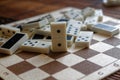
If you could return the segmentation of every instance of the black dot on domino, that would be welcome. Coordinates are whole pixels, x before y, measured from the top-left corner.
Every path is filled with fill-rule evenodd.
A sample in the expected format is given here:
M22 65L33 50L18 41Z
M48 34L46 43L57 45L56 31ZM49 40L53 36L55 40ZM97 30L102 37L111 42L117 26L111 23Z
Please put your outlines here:
M76 40L79 41L80 41L80 39Z
M8 34L10 32L8 29Z
M61 43L58 43L59 48L61 45Z
M72 24L69 25L72 26Z
M30 42L32 41L27 41Z
M38 43L38 41L35 41L35 43Z
M90 38L88 36L85 38Z
M78 37L81 38L81 36Z
M2 34L5 34L3 31Z
M27 43L23 44L26 45L27 45Z
M84 40L84 38L81 39Z
M43 47L45 44L42 44Z
M28 43L31 44L32 44L32 42Z
M12 33L15 34L14 30Z
M57 29L57 33L60 33L62 31L58 30Z
M30 45L33 46L34 46L34 44Z
M80 24L80 22L77 23Z

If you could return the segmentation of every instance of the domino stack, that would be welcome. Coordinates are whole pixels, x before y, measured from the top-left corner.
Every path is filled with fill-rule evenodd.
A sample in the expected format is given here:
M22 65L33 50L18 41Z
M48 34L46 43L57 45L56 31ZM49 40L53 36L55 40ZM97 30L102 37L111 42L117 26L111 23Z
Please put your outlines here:
M104 23L98 23L101 22L103 19L103 13L101 9L96 9L89 7L88 7L81 10L79 9L74 9L74 8L64 12L57 13L55 12L40 16L38 19L34 20L27 21L23 23L19 24L19 26L17 27L13 27L4 25L0 25L0 35L2 35L2 37L0 39L0 44L2 45L0 49L1 53L2 51L6 51L4 53L8 54L12 54L20 47L19 43L23 43L20 49L24 51L34 52L45 53L49 53L50 51L50 47L53 52L63 52L67 51L67 47L71 47L73 43L77 47L89 47L92 39L93 33L94 32L100 33L111 36L115 36L114 35L119 33L119 28L108 25L102 24ZM16 43L13 43L9 48L7 47L5 46L8 45L10 41L15 39ZM28 37L25 35L22 34L27 33L28 35ZM8 36L8 42L5 37ZM17 36L18 40L14 38ZM19 34L22 37L18 37ZM29 40L27 40L28 38L29 36ZM90 30L92 31L87 31ZM18 45L17 47L15 46ZM20 32L21 30L21 34ZM14 37L11 37L12 36ZM24 39L26 40L23 40Z

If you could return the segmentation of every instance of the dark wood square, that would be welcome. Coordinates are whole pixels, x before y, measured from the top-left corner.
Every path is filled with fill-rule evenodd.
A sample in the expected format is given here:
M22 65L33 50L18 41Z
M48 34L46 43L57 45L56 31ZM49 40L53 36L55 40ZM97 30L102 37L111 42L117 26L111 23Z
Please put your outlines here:
M62 70L68 67L66 66L65 65L60 63L56 61L54 61L52 62L47 64L40 67L39 68L46 72L50 74L53 74Z
M120 39L114 37L110 37L112 38L109 38L101 42L104 42L111 45L116 46L120 44Z
M25 61L18 63L14 65L7 67L8 69L17 75L19 75L20 74L28 71L35 68L33 65Z
M99 65L93 63L86 60L73 66L71 67L78 71L83 73L83 74L87 75L94 72L95 71L101 68Z
M91 49L82 49L84 50L80 50L74 53L75 54L86 59L87 59L100 53Z
M113 48L105 52L104 53L110 56L114 57L118 59L120 59L120 49L118 48Z

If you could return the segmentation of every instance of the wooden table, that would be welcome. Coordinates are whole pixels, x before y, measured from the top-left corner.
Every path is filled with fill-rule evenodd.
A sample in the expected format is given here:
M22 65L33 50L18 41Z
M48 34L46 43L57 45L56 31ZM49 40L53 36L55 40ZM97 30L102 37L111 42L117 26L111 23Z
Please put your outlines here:
M12 18L16 20L19 20L30 17L44 13L48 12L62 8L70 6L80 8L84 8L88 6L96 8L100 8L103 9L105 15L106 15L120 19L120 7L107 7L102 4L102 0L1 0L0 3L0 16L10 18Z

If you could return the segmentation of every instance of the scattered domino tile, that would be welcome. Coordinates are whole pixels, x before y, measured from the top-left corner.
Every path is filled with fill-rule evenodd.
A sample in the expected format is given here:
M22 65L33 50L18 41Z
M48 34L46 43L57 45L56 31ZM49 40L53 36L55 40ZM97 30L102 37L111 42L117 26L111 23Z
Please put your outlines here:
M20 63L14 63L13 65L13 62L7 63L6 64L11 66L3 66L2 62L3 63L4 63L3 59L7 61L10 59L11 59L11 57L0 54L0 77L5 80L34 80L32 79L41 80L71 80L69 79L76 80L101 80L107 76L119 70L120 68L120 56L118 55L120 51L120 44L116 45L110 42L119 41L120 37L118 36L113 39L110 40L110 36L108 37L102 37L105 36L101 34L101 36L97 34L96 33L92 41L94 41L96 42L89 47L90 48L80 50L80 49L74 52L75 49L73 44L69 51L70 52L66 52L58 54L57 53L59 52L52 53L54 52L50 52L50 54L38 54L35 52L31 53L27 52L21 52L13 55L20 59L16 60ZM51 15L52 12L47 14L41 16L41 15L20 21L13 23L7 25L12 25L10 26L17 24L27 23L31 21L39 21L39 18L44 17L42 18L47 18L49 22L51 22L55 21L55 17L54 19L53 14ZM73 10L82 11L79 9L74 8L68 7L70 8L66 8L56 11L54 11L63 14L69 11ZM103 18L104 21L111 20L116 20L116 22L120 22L118 20L108 17L104 15ZM71 37L67 37L67 41L72 40ZM46 38L51 39L51 37L50 36L46 36ZM113 78L112 76L112 80L113 80L117 79L115 77ZM108 78L104 80L110 80ZM98 16L96 20L97 21L98 20ZM100 48L101 49L96 49L96 48ZM105 18L107 17L108 19ZM117 53L117 58L116 56Z
M14 27L2 25L0 25L0 33L1 35L10 36L10 37L16 33L16 32L20 32L20 29Z
M22 43L28 39L28 38L27 34L19 33L17 33L14 35L7 41L3 44L1 45L0 50L1 53L10 54L10 55L14 53L21 45Z
M48 42L36 40L29 40L24 43L22 45L20 49L24 51L34 52L45 53L49 53L50 52L51 42Z
M92 15L94 15L95 11L95 9L90 7L87 7L82 10L82 14L84 17L84 18L88 17Z
M80 31L80 32L77 37L75 41L75 46L78 47L89 47L92 40L93 34L93 32L87 31Z
M107 35L112 36L113 36L119 33L119 28L109 25L103 24L98 23L100 24L97 24L91 27L90 30L94 31L95 32Z

